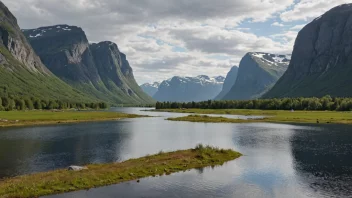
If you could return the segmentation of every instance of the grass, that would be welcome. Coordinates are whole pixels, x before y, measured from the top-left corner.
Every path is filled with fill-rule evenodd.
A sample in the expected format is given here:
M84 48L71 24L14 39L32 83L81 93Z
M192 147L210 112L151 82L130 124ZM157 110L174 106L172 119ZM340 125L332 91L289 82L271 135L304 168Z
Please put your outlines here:
M239 123L250 122L250 120L238 119L233 119L222 117L213 117L205 115L189 115L189 116L173 118L169 118L166 120L175 121L181 121L196 122L213 123Z
M119 163L87 165L88 169L77 172L68 171L64 169L30 175L21 176L0 181L0 197L9 198L15 197L19 198L36 197L86 189L115 184L123 182L151 176L166 175L177 172L198 168L221 165L229 161L239 158L241 154L232 150L228 150L211 147L200 144L196 148L187 150L182 150L166 153L162 152L158 154L135 159L131 159L127 161Z
M188 109L184 110L178 109L173 109L171 110L162 110L169 112L187 113L208 114L219 114L240 115L255 116L268 116L262 119L252 119L246 120L234 119L219 117L190 116L183 117L177 118L170 118L167 120L178 121L205 122L222 122L226 123L261 122L286 123L303 123L336 124L352 124L352 112L321 111L295 111L295 112L279 110L257 110L220 109L221 110L213 109Z
M143 117L139 115L128 114L113 112L108 112L98 111L94 112L86 111L44 111L35 110L31 111L0 111L0 127L18 126L35 125L55 124L66 123L84 122L93 121L99 121L112 120L126 118L130 118Z

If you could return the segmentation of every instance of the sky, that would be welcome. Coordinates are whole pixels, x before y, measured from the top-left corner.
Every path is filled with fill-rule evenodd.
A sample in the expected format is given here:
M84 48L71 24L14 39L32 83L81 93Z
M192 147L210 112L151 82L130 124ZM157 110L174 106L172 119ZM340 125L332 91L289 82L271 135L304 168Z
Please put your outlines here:
M352 3L352 0L1 0L15 15L21 28L26 29L61 24L75 25L83 28L90 42L113 41L119 46L120 51L126 54L138 83L161 81L176 76L193 76L202 75L217 76L221 75L225 76L232 66L238 65L242 57L248 52L263 52L281 54L292 54L295 39L300 29L310 22L335 6L346 3Z

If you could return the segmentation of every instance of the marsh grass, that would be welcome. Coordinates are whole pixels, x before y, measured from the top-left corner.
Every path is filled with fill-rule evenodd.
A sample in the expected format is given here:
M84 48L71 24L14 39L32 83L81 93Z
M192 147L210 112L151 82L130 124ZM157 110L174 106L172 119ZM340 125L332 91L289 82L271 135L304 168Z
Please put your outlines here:
M0 197L16 197L21 198L42 196L86 189L115 184L126 181L137 180L145 177L163 175L168 175L177 172L184 171L196 168L201 168L210 166L212 167L224 164L225 162L233 160L241 156L241 154L232 150L221 149L209 146L200 145L193 149L176 151L175 152L161 153L136 159L132 159L119 163L87 165L88 169L77 172L68 171L64 169L30 175L21 176L0 181Z
M222 117L214 117L199 115L192 115L183 117L173 118L168 118L168 120L175 121L202 122L209 123L243 123L262 122L285 123L305 123L328 124L352 124L352 112L323 111L298 111L290 112L292 111L274 110L243 110L231 109L227 110L219 109L193 109L183 110L174 109L170 110L164 110L170 112L190 113L207 114L224 114L235 115L258 116L265 116L261 119L234 119Z
M37 125L54 124L71 123L80 122L99 121L112 120L126 118L131 118L144 117L139 115L119 113L115 112L93 111L49 111L34 110L30 111L0 111L0 127L15 126Z

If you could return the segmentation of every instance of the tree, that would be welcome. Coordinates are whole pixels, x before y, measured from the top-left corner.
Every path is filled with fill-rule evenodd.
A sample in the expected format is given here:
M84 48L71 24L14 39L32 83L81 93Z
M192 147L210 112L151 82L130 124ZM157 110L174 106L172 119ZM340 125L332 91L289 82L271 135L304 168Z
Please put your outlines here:
M15 101L12 99L8 99L8 106L4 109L7 111L11 111L15 109L16 108Z
M33 110L34 109L34 105L31 99L28 98L24 99L24 101L26 106L29 110Z
M26 108L25 101L22 99L15 99L15 106L17 110L25 110Z
M41 101L38 99L36 100L35 100L34 104L34 108L39 110L40 109L44 108L42 106L42 105Z

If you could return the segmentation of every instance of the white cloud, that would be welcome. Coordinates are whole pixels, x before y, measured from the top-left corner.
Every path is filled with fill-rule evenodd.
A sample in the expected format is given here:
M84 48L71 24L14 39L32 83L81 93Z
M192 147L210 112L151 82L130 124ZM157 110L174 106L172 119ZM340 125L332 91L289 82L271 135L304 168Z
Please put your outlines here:
M281 13L280 17L282 21L286 22L293 21L302 20L306 21L311 20L323 14L332 8L339 5L346 3L351 3L351 0L302 0L296 4L292 10L284 11L286 12Z
M270 25L273 26L284 27L285 25L281 23L277 22L275 22Z
M290 28L290 30L299 30L304 29L302 28L306 26L306 24L301 24L303 25L296 25Z
M166 79L175 75L195 76L200 74L213 75L226 75L231 66L237 65L244 54L250 51L260 51L276 53L291 53L294 41L300 26L294 26L288 21L305 20L317 17L334 5L346 2L342 0L302 0L293 6L293 10L286 10L294 4L295 0L248 0L244 1L230 0L215 1L210 0L76 0L2 0L14 12L22 28L35 28L41 26L60 24L76 25L82 27L85 31L89 40L93 42L109 40L117 43L121 51L125 53L133 68L136 78L139 83ZM255 25L248 27L239 27L243 21L256 22L265 22L273 26L282 27L283 32L275 32L272 36L253 33L258 29ZM284 24L272 20L279 21L278 16Z

